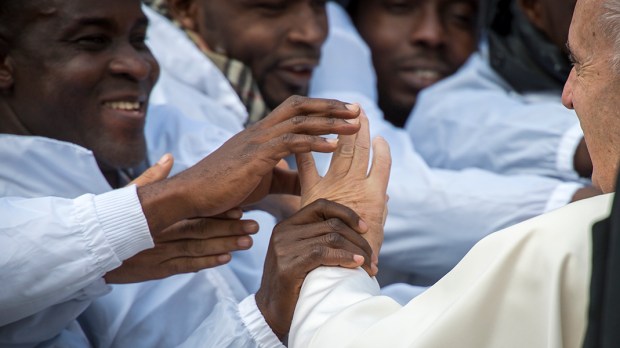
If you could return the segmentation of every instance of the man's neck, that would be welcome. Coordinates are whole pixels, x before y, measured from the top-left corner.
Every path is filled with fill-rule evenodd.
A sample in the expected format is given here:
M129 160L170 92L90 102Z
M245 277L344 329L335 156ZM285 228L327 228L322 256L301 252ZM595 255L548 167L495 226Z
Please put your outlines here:
M6 134L23 135L32 135L30 131L25 127L21 121L13 111L11 107L4 101L0 101L0 133Z

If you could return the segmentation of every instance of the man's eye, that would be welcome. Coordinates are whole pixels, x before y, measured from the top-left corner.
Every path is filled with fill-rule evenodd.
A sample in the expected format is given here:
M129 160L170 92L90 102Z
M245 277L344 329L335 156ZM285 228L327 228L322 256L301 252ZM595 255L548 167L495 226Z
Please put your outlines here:
M395 0L393 1L387 1L383 4L385 9L391 13L396 14L405 13L410 10L413 6L409 1Z
M143 49L147 48L146 42L147 38L146 35L137 35L131 38L131 43L135 48L139 49Z
M101 35L94 35L90 36L86 36L78 38L75 42L79 45L87 49L94 49L101 48L108 44L110 40L105 36Z
M283 1L278 1L280 2L265 2L256 4L256 7L266 13L271 14L275 14L280 13L286 10L287 8L287 3Z
M446 12L447 17L449 21L461 27L468 28L472 28L475 24L476 17L476 13L474 9L469 5L456 3L449 7Z

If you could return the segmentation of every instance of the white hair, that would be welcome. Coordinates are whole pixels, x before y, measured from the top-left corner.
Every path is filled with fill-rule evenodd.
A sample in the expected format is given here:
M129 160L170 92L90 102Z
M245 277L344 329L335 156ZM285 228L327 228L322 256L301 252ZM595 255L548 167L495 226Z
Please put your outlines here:
M604 34L613 44L613 55L612 62L616 72L620 73L620 0L605 0L600 18L600 22L601 28Z

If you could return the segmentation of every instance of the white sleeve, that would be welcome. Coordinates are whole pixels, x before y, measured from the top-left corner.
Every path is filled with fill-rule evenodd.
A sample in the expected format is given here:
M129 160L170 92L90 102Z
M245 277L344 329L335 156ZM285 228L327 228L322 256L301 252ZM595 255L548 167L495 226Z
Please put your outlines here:
M290 334L290 347L422 347L429 348L452 347L580 347L586 328L591 257L591 224L609 215L613 194L574 203L561 209L493 234L483 240L449 273L437 283L403 307L385 296L378 296L378 285L360 269L352 270L322 267L311 272L304 282L296 308Z
M248 296L238 279L226 264L225 265L191 274L182 274L159 280L134 284L114 285L111 293L96 300L80 317L80 323L87 329L92 346L99 347L212 347L283 348L282 344L269 327L255 304L253 295Z
M134 186L125 188L98 195L84 195L75 199L47 198L26 199L9 197L0 199L0 245L4 246L0 257L0 285L0 326L20 320L76 296L86 299L89 295L97 296L106 290L101 278L105 273L119 266L122 261L145 249L152 247L153 242Z
M203 323L180 347L208 347L216 348L223 347L258 348L286 348L267 324L261 313L257 307L254 299L254 295L250 295L239 304L229 300L219 301L211 315Z
M422 91L408 120L406 128L421 156L433 167L458 170L470 167L476 167L504 174L534 174L570 180L579 179L573 164L576 148L583 136L576 114L562 106L559 95L524 96L505 88L490 69L477 53L465 66L454 75Z

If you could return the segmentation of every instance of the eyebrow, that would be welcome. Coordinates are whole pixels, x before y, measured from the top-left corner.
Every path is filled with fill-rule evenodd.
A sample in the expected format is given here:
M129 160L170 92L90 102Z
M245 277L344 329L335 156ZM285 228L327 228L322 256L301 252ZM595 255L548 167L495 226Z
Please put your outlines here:
M108 18L98 17L85 17L78 19L67 28L67 32L73 32L80 29L80 28L92 26L93 27L98 27L106 29L113 29L116 25L116 23ZM135 23L134 27L144 27L148 26L149 21L147 17L141 17Z
M572 50L571 49L570 44L567 40L566 45L566 46L568 53L568 57L569 61L573 64L577 63L577 60Z

